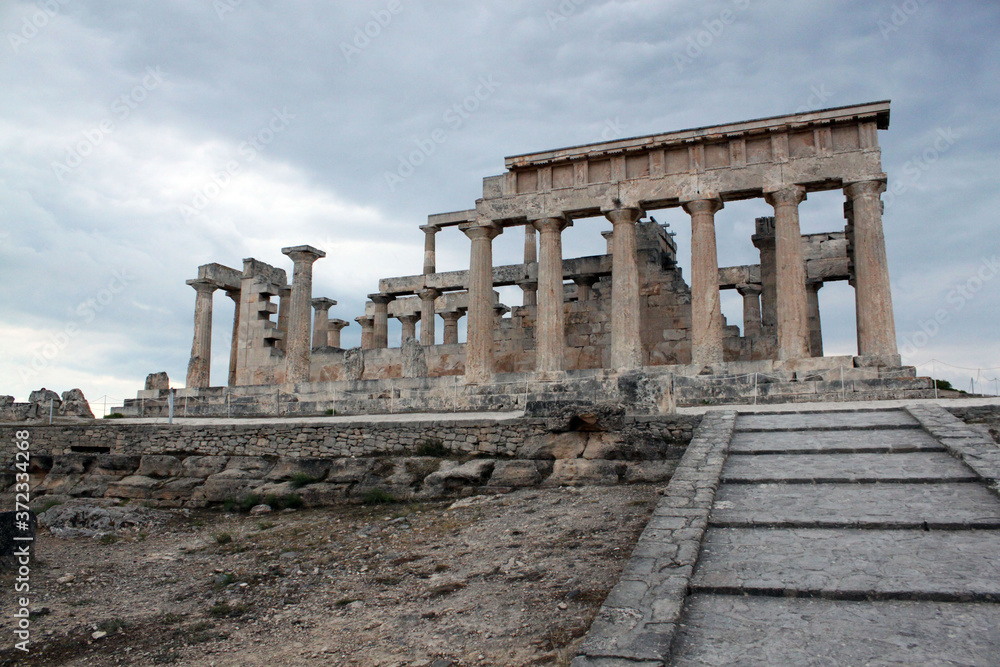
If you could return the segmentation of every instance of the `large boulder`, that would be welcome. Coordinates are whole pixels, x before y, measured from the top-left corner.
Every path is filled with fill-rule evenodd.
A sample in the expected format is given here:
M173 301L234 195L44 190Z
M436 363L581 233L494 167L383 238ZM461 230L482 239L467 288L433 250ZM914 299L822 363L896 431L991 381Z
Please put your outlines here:
M441 469L427 476L424 481L424 490L431 495L443 495L460 490L464 487L471 487L483 485L489 478L495 465L495 461L491 459L474 459L463 464L447 461L442 462Z
M46 415L48 410L51 404L56 409L60 408L62 400L58 393L49 389L44 388L30 392L29 403L36 405L45 410Z
M81 389L75 388L62 393L62 403L59 407L59 414L62 416L73 416L93 419L94 415Z

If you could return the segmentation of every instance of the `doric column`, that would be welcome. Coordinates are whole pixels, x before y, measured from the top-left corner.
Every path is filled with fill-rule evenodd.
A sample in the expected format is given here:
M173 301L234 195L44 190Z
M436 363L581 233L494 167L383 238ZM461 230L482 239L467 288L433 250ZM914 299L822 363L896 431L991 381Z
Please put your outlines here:
M809 346L810 356L815 357L823 357L822 331L818 293L819 289L823 288L823 281L815 281L807 283L807 301L809 333Z
M774 218L769 216L755 218L756 234L752 236L753 245L758 248L760 257L761 285L762 292L760 298L762 332L771 336L776 336L777 319L776 298L776 275L774 229Z
M805 189L799 186L790 186L781 190L765 194L765 198L774 208L777 315L778 360L803 358L809 356L808 321L804 265L798 206L806 197Z
M421 316L420 314L410 314L406 315L397 315L396 318L400 321L402 326L401 341L401 346L405 345L407 341L416 339L416 323L420 320Z
M361 349L366 350L373 349L373 343L374 319L369 316L360 316L354 319L362 327L361 338Z
M492 224L466 223L459 227L471 239L471 248L468 295L468 330L466 348L466 380L473 383L486 382L492 377L493 371L494 317L492 312L493 302L493 289L492 240L501 232L500 228Z
M325 252L311 246L299 246L283 248L282 252L293 260L293 273L291 299L291 304L288 314L288 329L286 337L286 382L309 382L311 345L310 334L310 315L312 295L312 266L315 261L326 256Z
M349 322L339 319L328 319L327 343L328 347L341 348L341 335L342 329L349 326Z
M314 310L313 335L312 346L313 348L328 346L329 315L329 311L333 306L337 304L337 301L326 298L316 298L311 300L311 304Z
M598 277L593 275L574 276L573 280L577 287L577 300L581 302L591 300L593 297L592 286L598 281Z
M530 223L525 225L524 242L524 247L523 251L525 268L529 265L537 262L536 228ZM537 298L538 282L528 281L522 281L517 284L522 290L523 294L522 305L527 306L537 304Z
M424 225L419 228L425 233L423 272L424 275L432 274L436 272L436 247L435 243L436 237L436 233L440 231L441 227L434 225Z
M717 253L714 214L724 206L720 199L702 199L683 203L683 209L691 215L692 232L691 249L692 364L704 366L721 363L723 359L723 322L719 290Z
M522 303L523 306L532 306L537 305L537 296L538 282L525 280L517 283L518 287L522 289L523 294Z
M430 288L425 288L418 293L421 303L421 308L420 323L421 328L420 339L422 345L427 346L433 346L435 343L435 301L441 295L440 291Z
M200 279L193 279L185 282L196 290L196 302L194 314L194 331L191 356L188 368L186 386L190 388L210 387L211 344L212 327L213 293L218 287L213 281Z
M383 349L388 347L388 305L395 297L378 293L369 295L369 299L373 302L374 306L373 311L373 322L372 345L373 349Z
M292 286L281 286L278 291L278 308L277 329L286 335L278 341L277 347L282 350L286 349L288 339L287 335L288 329L289 313L291 309L291 304Z
M571 223L563 217L551 217L532 222L532 226L540 233L540 253L538 263L538 304L536 324L536 370L540 372L559 371L564 370L565 344L563 271L561 232Z
M443 334L443 344L447 345L454 344L458 344L458 322L465 313L460 311L449 311L440 313L444 323Z
M640 367L643 359L641 343L639 301L639 281L635 223L642 215L642 210L635 208L624 208L605 212L606 216L613 225L611 329L611 368L616 371L628 370Z
M239 345L239 335L241 300L241 290L227 290L226 295L233 300L235 304L231 346L229 364L228 381L228 386L232 387L236 385L237 369Z
M756 337L760 335L762 330L761 308L760 299L762 292L762 286L755 284L742 283L737 286L737 291L743 296L743 313L744 329L743 333L744 337Z
M849 184L843 190L852 203L853 213L853 258L857 307L857 320L859 355L884 356L894 356L898 354L882 219L882 205L880 197L886 186L884 182L874 180Z
M606 244L606 254L613 255L614 246L613 241L613 231L602 231L601 234L605 240Z

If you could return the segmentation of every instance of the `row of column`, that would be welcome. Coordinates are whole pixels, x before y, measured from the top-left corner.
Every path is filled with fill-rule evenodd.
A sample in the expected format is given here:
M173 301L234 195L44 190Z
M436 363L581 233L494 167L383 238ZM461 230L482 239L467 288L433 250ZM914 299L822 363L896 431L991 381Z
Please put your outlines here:
M443 345L458 344L459 340L458 331L458 322L465 314L463 310L434 313L434 299L423 299L421 313L409 315L399 315L393 316L402 323L401 346L416 338L416 325L419 321L421 326L420 344L427 346L434 345L435 328L434 324L436 315L440 316L444 322L443 333ZM380 311L376 311L372 316L361 316L354 319L361 325L361 349L374 349L378 347L387 347L387 340L379 338L377 346L374 336L376 325L376 319L380 319L384 316ZM388 326L388 312L384 314L386 331ZM383 329L380 323L379 330Z

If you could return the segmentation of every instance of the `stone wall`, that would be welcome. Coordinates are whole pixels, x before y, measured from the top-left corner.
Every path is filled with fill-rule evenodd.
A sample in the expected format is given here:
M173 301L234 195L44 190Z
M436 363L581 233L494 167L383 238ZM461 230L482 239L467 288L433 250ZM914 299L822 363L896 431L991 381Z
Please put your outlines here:
M976 424L983 425L995 442L1000 443L1000 405L985 405L981 406L946 407L949 413L969 424Z

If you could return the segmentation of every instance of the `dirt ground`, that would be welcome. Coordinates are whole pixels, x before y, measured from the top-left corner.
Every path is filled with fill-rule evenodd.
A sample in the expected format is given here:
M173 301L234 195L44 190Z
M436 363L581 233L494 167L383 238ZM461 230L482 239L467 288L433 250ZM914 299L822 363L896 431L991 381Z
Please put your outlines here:
M499 496L476 496L459 501L288 510L256 516L209 511L172 511L164 524L101 538L58 538L40 528L32 573L32 641L29 655L13 648L12 630L5 630L0 645L0 665L50 666L173 665L209 666L344 665L404 667L568 665L574 647L617 578L657 500L656 486L632 486L530 489ZM13 575L0 576L0 629L13 627Z

